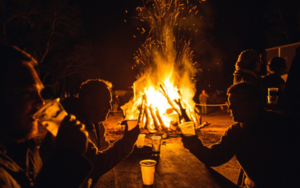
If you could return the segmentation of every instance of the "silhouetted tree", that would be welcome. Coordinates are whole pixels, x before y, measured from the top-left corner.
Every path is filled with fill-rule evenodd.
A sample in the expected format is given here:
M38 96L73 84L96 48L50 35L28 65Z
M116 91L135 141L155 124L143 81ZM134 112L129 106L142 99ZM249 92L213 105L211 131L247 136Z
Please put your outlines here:
M79 80L87 77L90 73L95 72L95 69L91 68L91 59L89 49L81 45L77 45L84 33L80 17L80 10L78 6L66 0L0 0L0 31L2 31L1 41L7 44L14 45L26 50L36 58L40 65L42 79L47 86L51 87L57 96L59 88L63 92L68 89L64 87L68 81L68 85L78 85Z

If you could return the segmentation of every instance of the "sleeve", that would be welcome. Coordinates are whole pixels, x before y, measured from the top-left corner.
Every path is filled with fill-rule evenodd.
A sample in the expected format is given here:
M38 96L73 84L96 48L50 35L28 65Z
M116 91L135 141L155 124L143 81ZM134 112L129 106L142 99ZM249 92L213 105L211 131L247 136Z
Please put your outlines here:
M132 151L135 143L139 134L139 126L136 126L135 128L130 131L127 132L121 139L114 143L114 145L106 150L102 152L98 152L96 147L95 149L92 144L89 145L89 149L86 155L86 156L92 163L94 167L93 171L90 176L94 181L110 170L126 158Z
M35 186L33 187L44 188L51 188L55 187L59 188L72 187L80 187L85 180L92 168L90 162L81 155L74 151L70 149L66 148L60 148L55 151L52 157L48 160L46 164L44 164L41 170L36 179Z
M223 164L230 160L235 154L236 152L237 143L239 143L237 139L237 137L232 129L232 127L230 127L224 134L219 142L215 144L208 147L203 145L202 141L199 139L197 135L190 137L186 137L182 135L182 140L184 147L185 147L200 160L200 161L209 166L218 166Z

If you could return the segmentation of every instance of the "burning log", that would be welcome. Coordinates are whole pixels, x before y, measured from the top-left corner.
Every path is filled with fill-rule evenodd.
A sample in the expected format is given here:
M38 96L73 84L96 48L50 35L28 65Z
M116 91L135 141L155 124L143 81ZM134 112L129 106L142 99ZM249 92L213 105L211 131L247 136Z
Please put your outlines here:
M165 129L169 129L168 128L164 123L162 119L158 109L156 107L155 110L155 114L158 120L160 125L161 125L161 128Z
M146 1L144 6L137 9L139 13L138 17L144 20L148 20L151 28L146 39L144 44L139 48L134 58L136 61L135 67L140 70L137 79L133 84L134 92L134 104L141 104L139 121L144 123L145 128L151 130L155 129L168 128L168 130L176 130L178 124L188 121L193 121L198 125L200 116L194 111L195 103L193 99L195 92L195 83L192 79L197 71L196 62L193 62L192 51L190 48L190 42L182 39L180 30L181 16L187 9L182 9L181 1L155 1ZM138 105L134 105L131 111L135 111L134 107ZM151 7L149 10L147 7ZM178 92L179 88L181 92Z
M138 119L138 124L141 122L143 122L145 107L146 95L143 95L143 98L142 103L138 108L140 113Z
M161 126L154 112L154 108L153 110L152 105L150 105L149 108L148 108L152 117L152 119L154 123L155 129L159 130L160 128L161 130Z
M161 94L165 97L170 105L173 109L178 115L179 116L180 116L180 112L178 110L174 105L166 91L164 87L159 83L160 89L161 90L159 90Z
M180 123L185 123L183 122L191 121L187 114L185 109L183 108L182 103L180 99L174 100L174 102L179 106L181 114L179 115L180 119Z
M151 126L151 118L150 120L151 116L150 118L150 113L147 106L144 107L145 118L144 123L144 127L149 129L152 128L153 130L154 126L153 128L148 126Z

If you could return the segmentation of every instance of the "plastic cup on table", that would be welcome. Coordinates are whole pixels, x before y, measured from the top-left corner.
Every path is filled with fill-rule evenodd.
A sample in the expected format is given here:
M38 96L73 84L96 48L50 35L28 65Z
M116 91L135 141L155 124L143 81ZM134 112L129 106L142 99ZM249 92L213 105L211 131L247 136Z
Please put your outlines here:
M186 122L179 125L179 129L180 128L183 135L186 136L191 136L196 135L195 132L194 122L190 121L188 122Z
M137 146L137 148L143 148L144 146L145 136L147 135L143 134L139 134L136 144Z
M152 151L154 155L158 155L160 153L161 141L161 136L153 136L151 137L152 143Z
M155 166L157 162L155 160L147 159L145 160L140 161L140 163L142 175L143 184L147 186L149 186L153 185L154 181L155 167Z

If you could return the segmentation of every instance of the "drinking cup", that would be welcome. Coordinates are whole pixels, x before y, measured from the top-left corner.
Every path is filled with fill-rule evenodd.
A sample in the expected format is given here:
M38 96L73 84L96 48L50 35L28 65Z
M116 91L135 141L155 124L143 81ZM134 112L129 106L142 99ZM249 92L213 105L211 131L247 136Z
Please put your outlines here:
M157 162L155 160L148 159L140 161L140 163L142 175L143 184L146 185L153 185L154 181L155 167L155 166Z
M158 155L160 153L161 141L161 136L153 136L151 137L152 143L152 150L153 154Z
M144 146L145 136L147 135L143 134L139 134L136 144L137 146L137 148L143 148Z
M134 128L134 127L138 125L138 121L139 113L126 113L125 120L127 120L128 131L129 131Z
M53 136L56 136L59 128L62 121L68 114L64 109L60 103L59 100L61 99L57 98L47 103L40 109L34 114L33 118L38 120Z
M138 121L136 120L127 120L128 131L132 130L132 129L138 125Z
M276 104L278 100L278 92L279 88L268 88L268 103L271 104Z
M125 120L128 120L126 121L131 120L138 120L139 115L138 111L137 113L126 113L125 118Z
M179 125L179 129L180 128L183 135L186 136L191 136L195 135L195 133L194 122L190 121L188 122L186 122Z

